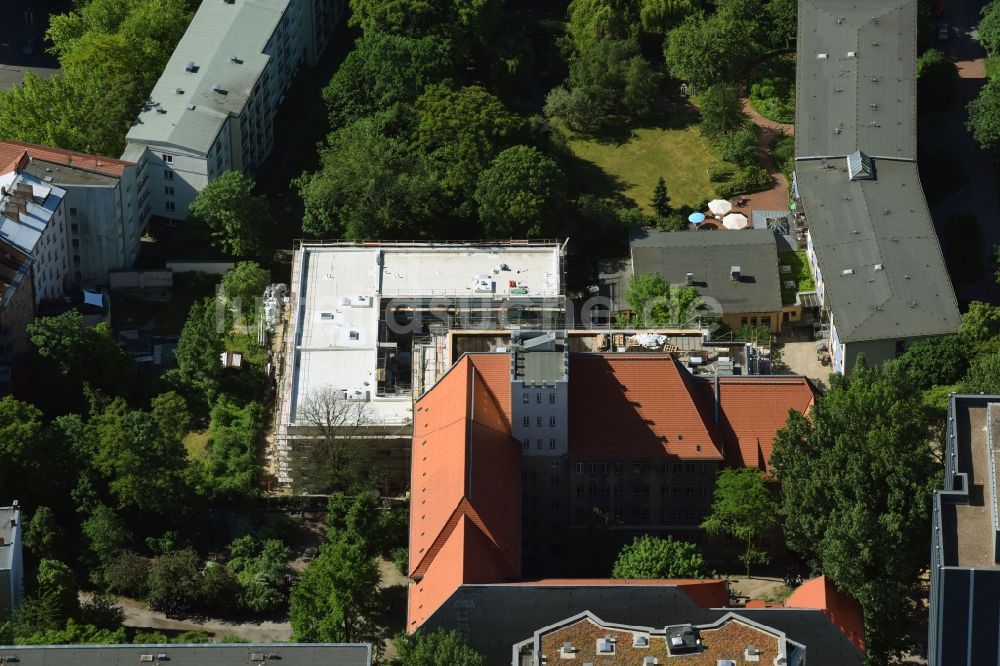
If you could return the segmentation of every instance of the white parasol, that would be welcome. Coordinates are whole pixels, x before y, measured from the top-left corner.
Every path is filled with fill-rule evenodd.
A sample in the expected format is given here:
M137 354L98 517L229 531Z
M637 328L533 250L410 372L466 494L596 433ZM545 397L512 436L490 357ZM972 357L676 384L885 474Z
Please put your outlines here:
M738 230L747 228L748 224L748 220L745 215L738 213L733 213L726 215L723 219L723 224L727 229Z
M709 202L708 206L710 210L714 215L719 216L725 215L732 210L732 204L727 200L717 199Z

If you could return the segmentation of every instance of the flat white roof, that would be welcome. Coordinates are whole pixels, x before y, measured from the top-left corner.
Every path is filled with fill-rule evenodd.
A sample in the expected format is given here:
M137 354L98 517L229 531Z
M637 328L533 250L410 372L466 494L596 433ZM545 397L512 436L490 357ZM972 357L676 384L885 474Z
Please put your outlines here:
M292 354L299 357L289 359L286 402L287 422L295 423L298 405L316 390L325 387L342 390L368 400L374 424L409 424L412 419L412 395L377 396L377 377L379 321L392 297L453 297L518 299L561 296L560 245L511 246L463 245L370 246L303 244L296 252L290 293L293 299Z

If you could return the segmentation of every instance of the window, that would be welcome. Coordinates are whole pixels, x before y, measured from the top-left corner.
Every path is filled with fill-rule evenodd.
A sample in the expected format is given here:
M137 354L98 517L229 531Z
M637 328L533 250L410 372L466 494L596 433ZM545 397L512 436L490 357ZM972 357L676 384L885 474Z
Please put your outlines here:
M70 226L71 230L73 233L77 233L78 231L78 224L74 223L73 222Z
M771 319L768 315L768 317L761 317L761 318L760 322L762 327L765 327L770 328L771 323Z
M170 181L174 180L174 173L172 170L166 169L164 171L164 179Z
M549 426L551 427L555 427L556 425L556 418L554 417L550 417L549 420Z
M758 321L757 317L751 317L750 321L751 325L752 326L756 327L758 325Z
M577 474L581 474L581 476L584 472L584 463L582 462L577 462L576 466Z
M560 484L559 480L559 476L555 474L553 474L550 478L550 485L554 487L558 487Z
M537 393L536 396L536 402L537 404L541 404L542 400L542 396L541 393Z
M556 439L554 438L550 438L549 443L549 449L551 450L556 448Z
M588 496L591 497L595 497L597 493L597 485L594 483L590 483L588 486Z
M538 439L536 443L536 449L541 450L543 446L543 441L542 439Z
M646 498L648 498L650 494L650 488L648 485L644 485L641 489L641 497Z
M679 486L673 486L672 491L673 496L676 498L681 496L682 488Z
M682 467L681 463L675 463L673 466L673 474L680 474L682 471Z
M744 326L748 324L748 318L746 317L741 317L740 320L740 324Z
M613 465L613 470L615 475L621 475L622 473L622 463L620 462L615 462Z
M588 471L589 475L593 475L596 474L597 469L596 465L597 464L592 462L588 464Z
M660 487L660 494L661 498L667 498L669 494L669 486L664 485Z
M696 466L695 463L688 463L687 466L687 472L689 475L695 473Z
M549 393L549 404L555 404L556 400L556 394L554 393Z
M524 404L528 404L530 398L528 393L523 393L522 396L522 403Z
M704 485L700 486L699 491L700 496L704 498L708 496L708 490L709 490L708 486Z
M617 484L613 486L613 492L615 497L621 497L623 493L623 486L619 484Z
M72 247L77 248L80 246L80 241L77 239L72 239Z
M700 463L699 466L699 474L703 476L707 474L708 464L706 463Z
M525 416L524 418L523 416L523 426L526 427L530 427L530 417Z
M610 495L611 489L609 485L602 485L601 489L601 493L603 498L607 498L611 496Z
M576 484L576 497L578 498L582 498L584 494L584 487L582 484L578 484L577 486Z
M560 505L559 506L559 501L556 497L551 500L551 508L554 509L558 509Z
M165 195L172 196L174 195L175 191L173 186L164 186L164 191Z
M606 462L605 462L601 464L601 471L603 475L607 475L609 473L610 469L610 464Z
M686 495L689 497L693 497L695 493L695 487L690 485L686 487Z
M523 447L525 450L530 449L530 439L527 439L523 440Z
M540 428L543 426L543 417L536 417L536 426Z
M172 156L167 154L162 154L162 158L165 163L172 163Z
M77 214L77 210L75 207L71 207L70 210L70 215L72 216L76 216Z

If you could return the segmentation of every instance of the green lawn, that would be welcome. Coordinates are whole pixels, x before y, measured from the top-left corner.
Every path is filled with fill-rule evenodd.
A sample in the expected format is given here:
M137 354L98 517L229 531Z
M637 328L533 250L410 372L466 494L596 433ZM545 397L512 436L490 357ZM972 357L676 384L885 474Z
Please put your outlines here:
M618 141L610 141L601 137L593 138L567 133L570 148L577 157L598 167L606 181L609 177L615 181L622 195L636 203L646 212L652 212L649 204L656 182L661 175L665 178L672 207L677 208L684 205L693 206L699 202L714 198L715 185L708 180L708 168L726 166L735 167L721 160L694 124L681 128L637 128ZM598 187L584 188L588 191L601 191Z
M786 273L779 272L783 305L790 305L794 303L797 292L814 290L815 286L810 271L806 252L802 251L795 252L778 252L779 266L791 266L791 271ZM785 286L785 281L795 281L796 286L790 288Z

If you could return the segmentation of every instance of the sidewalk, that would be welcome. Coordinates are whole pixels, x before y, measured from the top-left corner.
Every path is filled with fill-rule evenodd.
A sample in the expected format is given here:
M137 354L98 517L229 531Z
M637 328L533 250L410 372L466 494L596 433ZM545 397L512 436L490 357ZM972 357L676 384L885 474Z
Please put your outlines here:
M762 116L755 111L748 98L742 98L744 112L752 119L758 129L758 151L760 164L773 178L774 184L770 190L744 196L749 200L749 208L763 210L782 210L787 209L789 198L789 184L787 180L777 167L770 152L770 146L773 140L781 133L794 137L794 125L777 123Z

